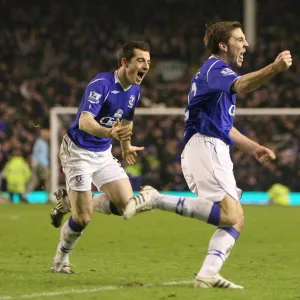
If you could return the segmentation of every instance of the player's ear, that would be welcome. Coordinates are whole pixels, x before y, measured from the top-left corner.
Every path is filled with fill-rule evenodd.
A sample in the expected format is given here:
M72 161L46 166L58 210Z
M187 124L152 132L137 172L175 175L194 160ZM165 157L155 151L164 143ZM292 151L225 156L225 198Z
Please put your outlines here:
M126 59L127 58L122 58L121 61L122 66L127 67L128 67L128 63Z
M227 52L227 47L225 43L221 42L219 44L220 51L221 50L225 52Z

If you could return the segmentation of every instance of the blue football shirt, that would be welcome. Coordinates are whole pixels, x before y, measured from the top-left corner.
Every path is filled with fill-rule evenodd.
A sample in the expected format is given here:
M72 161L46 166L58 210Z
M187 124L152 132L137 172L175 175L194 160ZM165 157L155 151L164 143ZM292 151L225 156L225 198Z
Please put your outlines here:
M213 56L211 56L200 68L191 81L191 86L188 97L188 105L185 111L185 125L184 142L187 143L192 136L196 133L213 137L220 139L232 147L233 141L228 134L233 126L233 122L235 113L236 95L231 87L235 80L241 76L235 73L229 65L223 61Z
M107 128L111 128L117 119L122 120L123 118L130 121L133 120L134 114L134 110L139 100L140 94L140 85L132 85L124 90L120 83L116 72L108 72L106 73L101 73L91 80L85 89L75 120L67 132L67 133L70 138L78 147L92 151L99 152L107 150L111 144L111 138L97 137L79 129L79 119L82 112L86 112L92 114L100 125Z

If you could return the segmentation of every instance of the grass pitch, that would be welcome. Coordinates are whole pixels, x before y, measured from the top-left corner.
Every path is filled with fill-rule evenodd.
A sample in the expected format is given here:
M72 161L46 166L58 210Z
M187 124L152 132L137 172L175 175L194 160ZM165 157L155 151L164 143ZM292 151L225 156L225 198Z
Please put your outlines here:
M300 246L299 238L300 214L300 207L245 206L246 226L222 272L224 277L246 287L243 291L216 289L201 290L193 288L192 282L194 275L199 269L207 249L208 242L214 230L212 226L200 222L157 210L139 215L128 221L116 216L106 216L95 213L89 226L83 235L71 257L71 261L75 266L75 275L54 274L49 271L58 241L60 231L51 226L49 220L50 205L8 205L0 205L0 300L27 299L85 299L128 299L132 300L175 299L227 300L243 299L247 300L300 299L299 278L300 262L299 258Z

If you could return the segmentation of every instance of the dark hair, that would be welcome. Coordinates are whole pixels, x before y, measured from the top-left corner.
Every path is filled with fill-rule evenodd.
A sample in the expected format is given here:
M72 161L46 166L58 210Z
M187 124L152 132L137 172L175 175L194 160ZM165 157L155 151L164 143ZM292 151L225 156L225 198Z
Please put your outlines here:
M206 48L211 54L218 54L220 50L219 48L219 44L220 42L227 43L231 35L231 33L234 29L238 28L242 29L242 26L240 22L236 21L225 21L221 22L218 22L211 25L207 27L204 38L203 40Z
M138 49L144 51L150 52L150 47L148 43L140 41L129 41L125 43L121 48L118 55L118 61L120 65L121 63L122 58L124 58L128 61L130 61L134 56L134 49Z

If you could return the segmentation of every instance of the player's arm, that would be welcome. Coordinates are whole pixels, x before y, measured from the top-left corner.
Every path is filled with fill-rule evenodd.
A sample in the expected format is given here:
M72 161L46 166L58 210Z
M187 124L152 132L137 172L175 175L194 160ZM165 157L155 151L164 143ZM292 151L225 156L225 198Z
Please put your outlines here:
M120 122L116 121L112 128L107 128L103 126L100 125L95 119L94 115L88 112L82 112L79 119L79 129L88 133L94 136L101 137L109 138L113 138L119 140L119 141L126 140L130 139L132 132L131 134L131 129L127 126L120 126Z
M121 141L120 141L122 152L122 156L126 163L129 164L133 164L136 162L135 158L137 155L136 151L140 151L144 150L144 147L142 147L132 146L130 140L123 140ZM133 121L131 120L122 119L121 123L121 127L126 126L127 126L132 129L131 130L132 132L133 126Z
M240 77L234 82L232 86L232 90L237 93L248 93L258 88L267 82L278 73L285 71L292 65L292 57L289 51L282 51L277 57L274 62L263 68L257 71L246 74Z
M121 124L122 127L127 126L130 130L132 133L133 127L133 121L131 120L122 119ZM124 140L120 142L122 150L122 151L126 149L129 149L131 145L131 141L129 140Z
M112 128L107 128L100 125L95 119L94 115L88 112L84 112L80 114L79 123L79 129L88 133L94 136L101 137L112 138L111 134Z
M84 92L81 109L81 114L79 120L79 129L97 137L113 138L119 140L126 139L130 139L131 133L128 127L120 127L119 121L115 123L112 128L108 128L101 125L95 120L95 116L99 114L103 104L107 98L109 94L109 89L104 78L103 80L96 80L91 82L86 88Z
M230 132L230 136L234 142L235 146L241 150L242 151L247 153L252 154L255 148L259 146L259 144L254 141L250 139L244 135L234 127L233 126Z
M245 136L234 127L233 127L230 132L230 136L234 142L235 145L242 151L252 155L261 163L265 163L271 160L274 160L276 157L275 153L270 149L261 145Z

